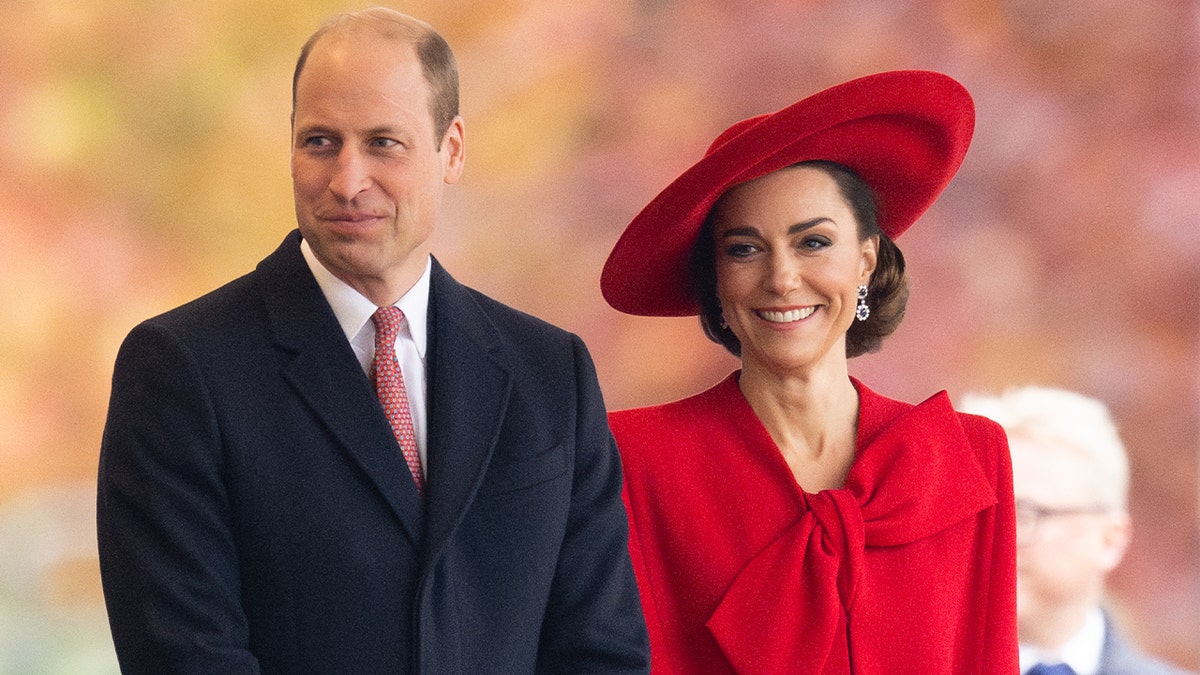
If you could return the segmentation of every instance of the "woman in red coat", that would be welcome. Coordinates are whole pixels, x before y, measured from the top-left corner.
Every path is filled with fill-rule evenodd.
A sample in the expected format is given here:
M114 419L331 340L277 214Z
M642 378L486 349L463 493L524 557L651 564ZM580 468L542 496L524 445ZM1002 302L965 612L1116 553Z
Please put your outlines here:
M630 224L606 262L601 287L609 303L623 312L653 316L699 315L706 334L741 358L741 369L704 393L679 401L609 415L623 460L633 559L650 632L653 672L692 675L1017 673L1012 476L1005 437L996 423L954 411L944 391L917 405L886 399L848 375L848 358L876 350L902 319L907 292L903 257L893 241L925 211L958 170L974 129L974 104L959 83L937 72L901 71L861 78L818 93L778 112L741 121L720 135L703 158L656 197Z

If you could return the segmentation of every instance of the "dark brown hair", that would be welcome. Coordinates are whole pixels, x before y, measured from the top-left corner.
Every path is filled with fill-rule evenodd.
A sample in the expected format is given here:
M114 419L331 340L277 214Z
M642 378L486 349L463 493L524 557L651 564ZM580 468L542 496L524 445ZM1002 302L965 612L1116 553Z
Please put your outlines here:
M904 258L899 248L878 226L876 198L871 187L852 170L838 163L815 159L793 165L818 168L833 178L858 224L860 242L877 235L879 243L876 267L868 284L869 317L864 321L855 320L847 331L846 348L848 358L879 351L883 338L894 332L904 316L908 295ZM741 357L741 344L735 334L723 324L722 312L716 289L716 253L713 217L714 207L705 221L691 251L690 261L694 290L701 311L699 319L706 336L736 356Z

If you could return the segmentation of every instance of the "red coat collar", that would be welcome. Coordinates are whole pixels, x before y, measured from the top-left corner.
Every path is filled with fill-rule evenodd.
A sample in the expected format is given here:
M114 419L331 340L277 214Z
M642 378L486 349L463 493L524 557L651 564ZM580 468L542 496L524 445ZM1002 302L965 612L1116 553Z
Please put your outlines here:
M944 391L915 406L881 397L854 379L861 398L857 456L843 488L802 494L807 507L790 527L739 572L706 625L737 672L850 673L847 616L853 610L865 547L899 546L935 534L994 505L998 501ZM714 396L715 408L735 416L746 432L767 434L737 387L737 372L702 396ZM747 631L754 624L763 629Z

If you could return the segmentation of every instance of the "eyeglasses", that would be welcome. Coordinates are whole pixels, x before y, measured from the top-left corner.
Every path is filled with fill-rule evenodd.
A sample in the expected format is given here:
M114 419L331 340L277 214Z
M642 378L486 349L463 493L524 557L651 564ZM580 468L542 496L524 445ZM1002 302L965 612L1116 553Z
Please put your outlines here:
M1095 515L1107 512L1109 508L1099 505L1068 507L1046 507L1031 502L1018 500L1015 505L1016 525L1016 537L1019 544L1031 542L1036 535L1040 523L1046 519L1077 515Z

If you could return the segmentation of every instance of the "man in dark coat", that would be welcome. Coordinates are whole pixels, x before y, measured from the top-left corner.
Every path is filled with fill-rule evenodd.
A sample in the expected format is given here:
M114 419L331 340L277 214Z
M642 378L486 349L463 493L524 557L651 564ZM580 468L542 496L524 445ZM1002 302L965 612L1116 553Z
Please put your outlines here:
M128 673L631 673L648 671L648 643L628 554L619 462L590 357L580 339L460 285L431 256L429 242L445 187L460 177L465 152L456 67L448 45L427 24L385 9L338 16L319 29L303 48L293 84L292 175L299 228L249 274L203 297L136 327L118 354L99 470L98 525L102 579L121 670Z

